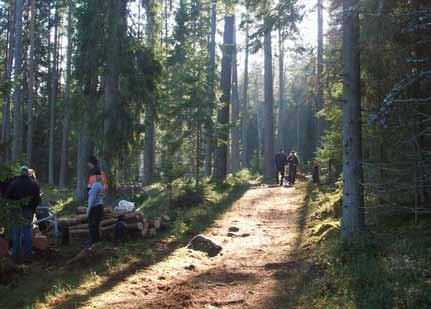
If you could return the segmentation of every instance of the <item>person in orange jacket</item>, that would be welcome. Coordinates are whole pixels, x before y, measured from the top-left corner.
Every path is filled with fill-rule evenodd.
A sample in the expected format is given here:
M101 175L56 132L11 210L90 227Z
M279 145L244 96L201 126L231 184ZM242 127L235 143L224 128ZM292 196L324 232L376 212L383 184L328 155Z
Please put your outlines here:
M103 191L106 192L107 190L107 178L106 174L102 171L100 167L97 159L95 156L91 156L88 160L88 166L90 170L88 182L88 188L90 188L92 184L96 183L96 176L94 175L100 175L102 181Z

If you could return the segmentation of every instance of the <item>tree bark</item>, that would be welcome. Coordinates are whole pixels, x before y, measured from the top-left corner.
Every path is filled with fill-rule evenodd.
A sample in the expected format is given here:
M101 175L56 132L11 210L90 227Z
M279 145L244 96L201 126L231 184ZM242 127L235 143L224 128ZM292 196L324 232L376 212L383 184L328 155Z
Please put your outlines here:
M15 44L15 26L16 8L15 1L11 0L8 16L8 38L7 36L8 45L6 45L6 54L5 61L6 63L4 73L5 82L10 82L11 80L12 69ZM10 125L10 95L9 93L4 96L2 113L3 117L1 137L1 143L9 143Z
M285 55L284 40L282 30L279 30L279 106L278 133L278 146L286 150L287 142L286 143L287 130L286 125L287 121L286 117L287 115L287 111L285 99L285 76L284 59Z
M247 10L247 15L245 37L246 35L245 42L245 52L244 73L243 96L241 122L241 133L242 155L242 168L248 168L249 166L248 162L249 158L248 151L248 116L249 118L248 111L249 97L248 93L249 81L249 22L248 7Z
M343 166L344 184L343 203L342 226L342 234L346 239L351 239L359 234L364 224L363 211L362 163L361 124L361 106L360 83L360 56L359 35L360 31L359 16L359 0L343 0L343 75L344 97L343 120Z
M24 0L16 0L15 17L15 36L14 69L14 82L15 86L14 97L14 113L13 117L14 121L13 132L12 155L12 160L16 160L22 152L23 143L22 120L22 110L21 106L22 94L22 80L22 49L23 41L22 37L23 31L23 20Z
M79 138L77 150L77 183L75 196L78 203L82 203L86 198L86 193L88 173L87 161L89 157L93 152L94 147L89 137L88 133L83 130L79 133Z
M144 159L143 166L144 166L142 182L147 185L153 181L155 165L155 143L156 127L154 122L156 115L154 97L153 100L148 109L145 121L144 151ZM155 31L154 27L155 23L155 12L154 5L151 0L145 0L144 3L146 9L147 23L146 27L147 43L148 48L154 49L155 41Z
M114 137L116 128L114 124L117 116L117 112L120 108L120 92L119 88L120 78L120 64L122 51L126 48L123 43L124 39L127 34L127 1L123 0L110 0L107 5L107 14L108 18L107 22L108 36L107 42L108 42L107 50L105 76L105 91L104 96L105 104L104 137L103 161L105 165L105 172L108 177L108 192L112 192L116 182L113 167L113 163L115 151L115 146L116 142Z
M50 112L50 118L49 141L49 175L48 182L50 185L54 185L54 146L55 124L55 109L57 98L57 79L58 70L57 66L58 62L58 40L59 16L58 7L59 5L57 1L55 4L54 33L54 45L52 67L52 72L51 89Z
M316 97L317 105L317 111L321 111L324 107L323 81L323 55L323 0L318 0L317 7L318 31L318 36L317 59L317 99ZM317 121L317 139L318 141L323 134L324 128L324 120L320 118Z
M66 181L68 164L67 165L68 157L69 128L70 116L70 109L71 87L72 53L72 44L73 46L72 37L73 27L72 23L73 19L73 4L72 0L68 0L67 4L68 6L68 24L67 31L68 43L67 48L66 71L66 84L65 88L64 111L64 116L62 137L61 156L60 169L59 184L63 189L66 185Z
M235 16L234 18L234 35L233 33L234 46L232 66L232 121L231 144L231 170L233 174L239 173L240 168L240 139L239 120L240 104L239 100L238 79L238 69L237 56L236 27Z
M265 30L264 37L264 61L265 70L264 75L265 81L264 90L265 94L264 113L264 176L267 181L275 179L273 160L274 154L274 126L273 103L273 80L272 57L272 40L271 36L272 28L271 16L265 16L264 23Z
M234 16L225 16L225 20L223 44L222 71L221 72L221 89L223 93L221 99L221 108L218 112L217 119L218 124L220 127L217 136L217 145L215 153L214 180L219 181L224 181L227 175L228 153L229 132L227 127L229 123L230 103L232 69L234 24Z
M205 176L210 177L212 173L212 166L214 147L214 142L213 138L214 132L213 123L211 119L213 113L215 101L215 67L216 47L217 13L216 6L217 8L217 0L212 0L211 5L211 29L209 49L209 58L208 81L208 101L209 105L208 112L208 119L206 129L205 154Z
M34 89L35 67L35 33L36 11L36 0L31 0L31 6L30 35L30 39L29 72L28 98L27 121L27 162L30 166L32 162L32 149L33 139L32 141L33 133L33 116L34 94Z

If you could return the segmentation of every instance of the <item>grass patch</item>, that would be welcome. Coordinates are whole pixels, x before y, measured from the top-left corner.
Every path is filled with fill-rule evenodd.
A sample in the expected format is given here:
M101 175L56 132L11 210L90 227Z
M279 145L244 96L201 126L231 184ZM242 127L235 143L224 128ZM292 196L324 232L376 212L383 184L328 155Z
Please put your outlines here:
M341 188L321 188L310 185L308 193L306 221L303 240L299 249L299 255L304 262L302 266L289 281L280 283L279 298L286 303L287 307L294 306L310 308L431 308L431 271L429 260L431 253L431 220L425 218L419 225L414 225L411 218L398 218L395 222L391 216L379 225L373 227L366 236L351 243L344 242L339 236L339 210L341 203Z
M0 286L0 308L49 308L53 307L68 308L79 307L83 302L108 290L137 271L162 260L176 249L184 246L195 235L203 232L244 194L253 178L249 173L244 172L235 177L230 176L222 190L219 185L207 183L195 193L201 198L199 203L183 204L175 204L179 200L184 200L185 196L191 189L187 183L176 183L173 203L169 203L168 196L161 184L155 184L146 190L146 198L141 200L137 196L138 205L148 217L155 216L161 213L168 213L172 220L170 228L160 233L154 238L127 242L118 247L114 247L112 243L107 242L100 245L104 248L109 248L112 253L96 261L91 265L81 265L71 268L64 267L66 262L80 251L79 244L62 247L60 251L49 257L43 257L37 262L26 268L20 278L6 285ZM62 210L67 215L64 205Z

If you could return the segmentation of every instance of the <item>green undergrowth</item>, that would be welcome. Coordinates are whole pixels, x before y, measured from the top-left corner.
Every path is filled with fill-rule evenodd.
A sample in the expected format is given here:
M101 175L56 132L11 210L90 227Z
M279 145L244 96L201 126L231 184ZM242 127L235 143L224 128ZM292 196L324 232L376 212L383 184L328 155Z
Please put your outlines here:
M146 189L144 198L140 192L132 199L147 217L155 217L162 213L168 214L171 218L171 225L152 239L131 240L117 245L107 240L100 245L100 249L103 253L88 264L82 264L71 267L65 266L66 262L75 256L80 250L81 243L73 243L68 246L60 247L57 252L43 256L29 267L23 267L19 278L6 285L0 285L0 308L21 308L25 307L38 308L56 307L61 308L75 308L91 298L105 292L137 271L162 260L176 249L185 246L192 237L203 232L237 200L245 193L251 181L255 181L255 177L244 170L237 176L230 176L224 184L205 183L196 190L193 183L185 181L174 183L174 191L171 202L162 184L156 184ZM73 203L56 204L57 209L66 216L77 206ZM65 196L63 200L67 201L69 197Z
M388 217L378 225L371 227L365 236L352 242L342 240L339 233L341 200L341 187L337 188L315 187L310 185L307 203L307 214L303 240L299 250L304 261L303 266L295 275L293 281L301 288L292 290L282 285L280 296L288 305L313 308L431 308L431 267L429 261L431 254L431 219L422 217L420 223L415 225L411 217Z

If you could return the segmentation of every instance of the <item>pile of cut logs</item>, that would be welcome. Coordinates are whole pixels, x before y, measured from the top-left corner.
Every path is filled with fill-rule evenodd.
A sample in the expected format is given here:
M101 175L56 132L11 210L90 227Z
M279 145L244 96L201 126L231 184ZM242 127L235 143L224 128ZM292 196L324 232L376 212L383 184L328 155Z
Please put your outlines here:
M152 237L156 236L158 231L167 227L169 223L170 219L166 214L154 219L149 219L145 217L142 211L122 212L115 212L112 207L105 206L100 227L100 233L102 238L108 238L114 234L116 225L121 222L126 229L128 234L140 237ZM76 239L88 238L89 236L88 218L86 214L87 210L84 206L77 209L78 214L67 221L69 229L69 236L71 240Z

